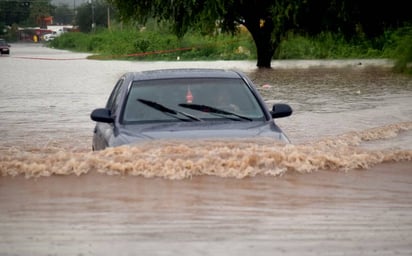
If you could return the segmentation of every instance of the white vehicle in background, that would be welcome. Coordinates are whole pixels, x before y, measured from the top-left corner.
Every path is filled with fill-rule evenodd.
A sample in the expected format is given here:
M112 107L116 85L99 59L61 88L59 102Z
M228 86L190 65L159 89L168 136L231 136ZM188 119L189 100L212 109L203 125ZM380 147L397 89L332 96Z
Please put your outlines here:
M51 32L53 33L43 35L43 36L44 41L48 41L46 42L50 41L54 40L54 39L64 33L63 30L58 30L56 31Z

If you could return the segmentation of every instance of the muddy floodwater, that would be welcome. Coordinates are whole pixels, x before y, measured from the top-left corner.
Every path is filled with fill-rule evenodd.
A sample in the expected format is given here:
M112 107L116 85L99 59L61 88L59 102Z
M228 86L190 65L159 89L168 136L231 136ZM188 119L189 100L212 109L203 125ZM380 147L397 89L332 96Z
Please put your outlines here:
M10 56L0 55L0 255L223 255L249 256L259 255L412 255L412 77L391 73L391 62L386 60L289 61L273 61L271 70L257 70L255 61L185 61L163 62L88 60L86 53L75 53L47 48L39 44L12 44ZM291 117L275 120L293 142L286 145L260 140L245 140L159 141L92 152L91 141L94 124L90 119L90 113L94 108L103 107L116 81L123 72L176 67L205 67L237 69L249 75L269 105L280 102L290 104L295 112Z

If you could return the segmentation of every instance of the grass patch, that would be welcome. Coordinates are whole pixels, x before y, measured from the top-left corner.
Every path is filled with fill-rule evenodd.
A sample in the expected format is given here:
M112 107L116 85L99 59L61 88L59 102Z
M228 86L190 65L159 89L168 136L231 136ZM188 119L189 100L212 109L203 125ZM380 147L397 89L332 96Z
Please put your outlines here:
M98 59L154 60L257 60L256 49L253 39L247 31L243 31L235 36L224 34L209 35L207 36L194 32L187 33L183 38L179 38L169 31L164 29L144 29L131 27L118 28L110 30L106 29L100 29L93 33L66 33L49 43L50 47L61 49L66 49L79 52L88 52L94 55L89 58ZM326 32L314 37L310 37L291 33L286 36L279 46L276 55L277 59L340 59L357 58L361 59L372 58L386 58L396 60L395 72L412 73L412 27L408 26L394 31L388 31L382 36L369 41L364 38L356 38L348 42L343 36Z

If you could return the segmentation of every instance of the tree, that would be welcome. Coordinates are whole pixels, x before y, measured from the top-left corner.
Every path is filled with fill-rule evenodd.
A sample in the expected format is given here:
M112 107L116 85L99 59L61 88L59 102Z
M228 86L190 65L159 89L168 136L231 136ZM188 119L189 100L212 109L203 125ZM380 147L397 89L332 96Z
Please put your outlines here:
M178 36L183 36L188 29L195 27L209 27L204 24L218 24L223 31L235 33L240 25L244 25L252 35L257 49L257 67L262 68L270 68L272 58L276 56L276 51L285 35L291 31L303 32L312 35L326 30L343 34L349 38L363 32L364 36L376 36L382 33L384 29L393 26L399 26L406 21L412 22L412 17L408 11L407 1L395 0L391 3L368 0L359 1L355 0L155 0L147 1L125 0L107 0L119 9L120 14L123 19L131 19L145 23L149 17L153 17L161 21L165 20L169 21Z
M202 0L198 1L186 0L174 0L170 1L164 0L145 1L123 0L109 0L118 8L121 16L125 19L135 19L141 22L145 22L150 17L154 17L160 20L168 20L173 26L173 28L178 36L183 36L188 29L194 27L208 27L204 24L217 24L225 32L236 33L241 25L245 26L251 34L256 46L257 54L257 66L260 68L270 68L271 61L284 35L296 25L296 14L303 4L298 0L293 1L287 0L242 0L238 1L216 0Z
M30 14L27 20L26 19L26 24L30 26L38 26L44 28L48 27L44 20L44 18L50 16L54 8L55 7L51 5L51 0L40 0L42 1L31 0L30 3Z
M0 22L5 22L3 23L10 26L14 24L30 26L44 26L44 24L41 24L43 17L49 16L52 9L51 0L10 0L6 1L0 1Z
M66 4L59 4L55 9L53 13L53 19L55 23L60 24L71 24L73 23L75 14L73 9L69 8L70 7Z
M109 12L112 17L115 17L115 11L108 5L106 1L102 0L94 0L89 3L81 4L77 9L77 14L75 19L75 23L79 26L80 31L84 32L88 32L92 31L92 24L98 27L108 27L108 18Z
M29 16L30 12L30 5L28 1L23 2L14 0L15 1L0 1L0 21L9 26L13 24L17 24L21 22L26 20Z

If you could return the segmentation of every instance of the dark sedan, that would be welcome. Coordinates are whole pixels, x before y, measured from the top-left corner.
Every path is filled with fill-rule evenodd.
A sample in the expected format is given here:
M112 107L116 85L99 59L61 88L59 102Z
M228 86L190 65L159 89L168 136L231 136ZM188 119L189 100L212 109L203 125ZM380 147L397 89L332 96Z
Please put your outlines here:
M8 54L9 56L10 52L10 46L4 39L0 39L0 53L1 55L6 54Z
M225 138L254 138L261 137L288 143L289 139L275 123L274 119L292 115L292 110L288 104L274 104L272 110L268 109L262 98L249 78L241 72L231 70L211 69L166 69L137 72L128 72L121 77L114 87L105 108L95 109L91 114L91 119L97 122L95 127L92 146L94 150L101 150L110 147L136 143L149 140L166 139L202 139Z

